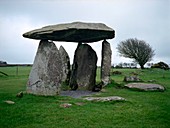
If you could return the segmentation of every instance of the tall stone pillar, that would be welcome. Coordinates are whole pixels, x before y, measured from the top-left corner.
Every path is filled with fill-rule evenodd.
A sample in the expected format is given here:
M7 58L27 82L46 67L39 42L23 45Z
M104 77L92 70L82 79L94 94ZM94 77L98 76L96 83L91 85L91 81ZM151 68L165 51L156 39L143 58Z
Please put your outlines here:
M111 57L112 53L110 45L110 43L108 43L105 39L102 43L102 53L101 68L101 81L103 82L104 86L108 84L110 81L110 77L111 63Z
M27 85L27 92L32 94L39 95L50 96L54 95L58 95L60 91L60 88L62 80L62 64L59 52L57 48L53 42L49 42L46 40L41 40L39 44L38 50L36 54L35 60L30 73L29 78Z
M63 46L60 46L59 50L62 62L62 66L63 72L62 82L66 83L64 84L69 84L70 76L70 59L68 54L64 48Z
M80 87L85 89L88 90L92 91L93 87L94 88L96 82L95 78L96 79L97 60L97 56L95 51L93 50L91 46L87 44L83 44L79 43L77 48L75 52L74 59L72 67L72 71L70 81L70 86L72 90L75 90Z

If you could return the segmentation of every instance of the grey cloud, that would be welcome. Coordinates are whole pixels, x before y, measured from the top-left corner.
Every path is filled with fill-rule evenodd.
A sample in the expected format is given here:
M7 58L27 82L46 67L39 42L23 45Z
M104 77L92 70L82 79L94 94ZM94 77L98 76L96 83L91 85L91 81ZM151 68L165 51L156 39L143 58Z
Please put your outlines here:
M32 40L22 38L22 32L28 31L36 28L51 24L54 24L66 22L80 21L91 22L102 22L116 30L116 35L115 39L109 41L111 44L113 52L113 61L122 61L120 60L114 60L114 58L118 58L115 53L116 49L116 45L122 40L129 38L134 38L134 37L145 40L156 50L156 54L155 58L161 58L168 57L169 49L168 49L170 40L169 37L170 26L169 5L169 1L167 0L164 1L160 0L141 0L143 1L135 0L118 0L120 1L112 0L61 0L28 0L30 1L22 0L17 0L13 1L9 0L1 0L0 5L0 46L0 59L5 59L10 62L17 63L24 63L28 62L32 63L36 50L38 44L31 43L29 43L34 41ZM75 49L77 45L64 44L64 46L73 59L73 50L70 50L70 48ZM97 52L97 53L100 58L100 48L97 44L98 42L92 46ZM56 42L57 45L61 43Z

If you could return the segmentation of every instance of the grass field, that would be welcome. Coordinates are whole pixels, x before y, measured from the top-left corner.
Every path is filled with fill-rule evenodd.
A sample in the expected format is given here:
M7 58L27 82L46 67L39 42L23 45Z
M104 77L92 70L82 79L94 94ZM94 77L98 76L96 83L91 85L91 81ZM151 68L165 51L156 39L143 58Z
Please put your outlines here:
M2 71L10 76L5 76L2 74L0 74L0 128L169 128L170 126L170 71L166 71L158 69L147 69L143 70L137 69L113 69L113 71L117 70L122 72L122 75L112 75L111 78L114 81L110 85L106 87L104 91L97 94L94 96L119 96L123 97L128 100L124 102L95 102L85 101L81 99L75 99L68 97L57 96L51 97L36 96L27 94L24 95L23 98L17 98L16 95L19 92L25 90L27 80L31 67L18 67L18 74L17 71L17 67L0 67L0 71ZM121 87L126 83L122 82L125 75L128 75L132 72L139 74L140 78L146 82L149 80L155 80L155 83L161 84L166 88L166 92L139 92L126 89ZM59 105L63 103L69 103L74 104L69 108L63 108ZM11 100L15 102L15 104L8 104L4 102L6 100ZM80 102L84 104L81 106L75 104ZM100 77L97 77L98 82Z

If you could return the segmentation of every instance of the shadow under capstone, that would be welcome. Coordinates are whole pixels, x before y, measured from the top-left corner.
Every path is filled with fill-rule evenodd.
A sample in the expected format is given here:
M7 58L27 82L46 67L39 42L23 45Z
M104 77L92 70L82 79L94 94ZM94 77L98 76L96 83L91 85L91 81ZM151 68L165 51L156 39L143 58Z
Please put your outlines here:
M84 96L90 96L97 93L98 92L94 92L85 90L80 90L72 91L74 90L70 90L66 91L61 91L60 95L63 96L69 96L73 98L80 98Z

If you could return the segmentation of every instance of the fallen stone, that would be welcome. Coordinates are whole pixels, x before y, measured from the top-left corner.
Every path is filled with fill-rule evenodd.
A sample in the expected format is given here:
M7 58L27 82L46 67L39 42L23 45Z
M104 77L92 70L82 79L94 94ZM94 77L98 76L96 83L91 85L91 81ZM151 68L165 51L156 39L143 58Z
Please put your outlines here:
M7 100L3 102L6 102L4 103L11 104L15 104L15 102L13 101Z
M43 40L64 41L69 42L80 42L87 43L99 41L105 39L110 39L114 38L115 34L115 31L111 28L102 23L90 23L78 22L75 22L71 23L61 24L46 26L42 28L33 30L23 34L23 37L34 39Z
M43 40L44 41L40 41L40 42L36 56L30 73L28 82L27 83L27 93L38 95L50 96L57 95L60 93L60 89L62 81L62 64L59 51L53 42L51 42Z
M92 91L93 87L94 88L96 81L96 77L97 61L97 57L96 53L92 48L91 46L87 44L82 44L80 42L75 52L74 59L72 67L72 71L70 81L70 86L72 90L76 90L77 88L81 87L86 90Z
M163 91L166 89L164 87L158 84L154 84L142 83L130 83L124 86L131 89L135 89L143 91Z
M70 71L71 73L70 68L70 59L68 54L64 48L63 46L60 46L59 50L62 62L62 67L63 71L62 82L66 83L64 84L69 84L70 76Z
M110 83L110 77L111 63L111 57L112 53L110 45L111 44L106 41L103 41L102 44L102 55L101 70L101 81L102 81L104 86L105 86Z
M60 107L67 108L69 108L73 105L69 103L63 103L65 104L61 104Z
M117 96L111 96L109 97L88 97L84 98L85 100L92 101L103 101L101 102L110 101L124 101L127 99Z

